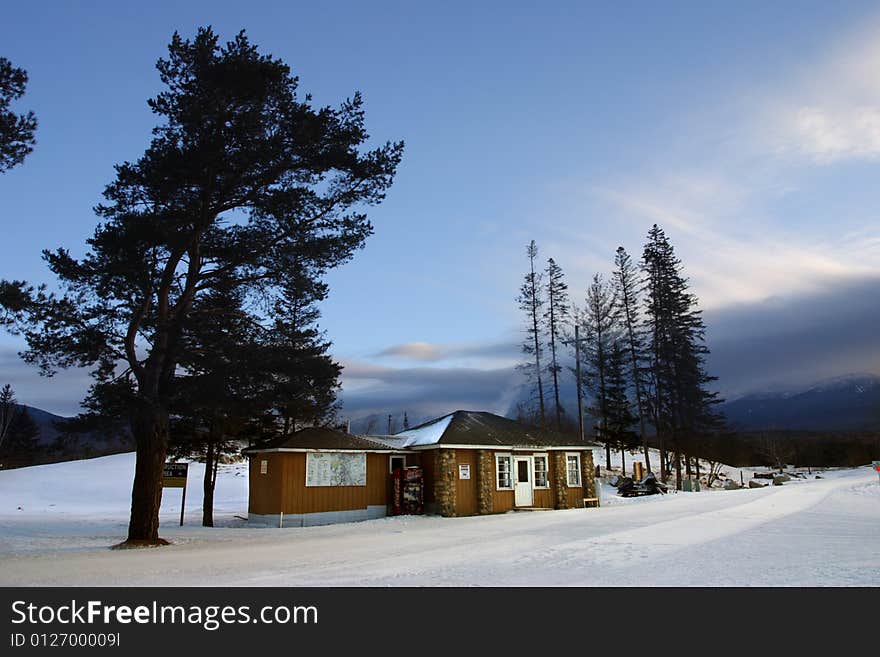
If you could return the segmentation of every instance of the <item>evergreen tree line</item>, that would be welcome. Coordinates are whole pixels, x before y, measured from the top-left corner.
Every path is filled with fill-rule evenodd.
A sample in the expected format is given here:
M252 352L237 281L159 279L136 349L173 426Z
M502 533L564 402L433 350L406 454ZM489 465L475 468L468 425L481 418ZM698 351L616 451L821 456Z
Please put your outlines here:
M638 264L621 245L615 253L609 278L596 273L587 287L582 308L571 303L562 270L552 257L542 269L536 264L539 249L533 240L527 247L529 266L517 300L526 318L526 337L521 348L527 358L519 367L528 380L529 398L518 406L519 419L561 431L577 426L584 435L581 392L589 393L590 402L584 411L592 420L591 435L606 446L606 468L611 469L611 450L630 451L642 448L647 469L652 470L649 441L660 449L660 477L665 482L673 467L680 487L683 466L687 477L692 476L692 461L700 477L698 457L707 440L723 430L724 420L716 408L722 399L709 387L717 379L706 372L705 363L709 350L705 343L705 327L695 294L691 294L681 263L664 231L656 224L650 230ZM560 400L561 352L563 347L575 358L575 366L567 368L578 389L578 417L572 421Z

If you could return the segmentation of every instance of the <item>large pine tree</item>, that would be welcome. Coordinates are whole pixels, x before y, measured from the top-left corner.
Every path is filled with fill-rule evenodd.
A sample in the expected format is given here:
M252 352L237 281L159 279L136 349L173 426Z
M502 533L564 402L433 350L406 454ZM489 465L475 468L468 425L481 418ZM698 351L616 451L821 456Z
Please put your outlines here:
M368 151L361 95L356 94L336 107L313 108L310 97L297 97L298 81L284 62L259 52L243 32L222 46L212 29L203 27L191 41L175 34L157 68L165 89L148 103L160 120L148 149L139 159L116 167L116 178L104 191L105 203L97 208L100 219L84 259L75 259L65 248L44 255L65 290L61 297L16 282L0 283L0 305L9 304L28 340L26 359L48 371L67 366L91 366L99 383L127 381L132 393L127 411L137 455L127 544L162 543L158 534L162 471L168 445L170 404L185 344L182 336L196 299L221 286L238 288L251 321L270 327L277 319L272 301L294 276L319 274L350 259L373 231L363 208L380 202L391 185L404 144L390 142Z

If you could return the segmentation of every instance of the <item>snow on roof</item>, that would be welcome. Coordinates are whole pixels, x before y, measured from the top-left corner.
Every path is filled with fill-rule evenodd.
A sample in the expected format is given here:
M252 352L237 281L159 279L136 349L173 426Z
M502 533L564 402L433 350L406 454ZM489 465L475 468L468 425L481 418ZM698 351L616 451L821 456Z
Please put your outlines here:
M370 436L370 440L379 441L391 447L406 447L430 445L437 444L440 440L453 418L454 414L448 414L415 428L403 431L392 436Z

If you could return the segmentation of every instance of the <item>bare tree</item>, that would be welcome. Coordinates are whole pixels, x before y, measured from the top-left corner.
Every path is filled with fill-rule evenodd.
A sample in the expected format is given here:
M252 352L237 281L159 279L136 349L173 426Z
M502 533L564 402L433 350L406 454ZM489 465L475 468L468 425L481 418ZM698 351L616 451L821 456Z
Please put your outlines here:
M557 431L562 431L562 417L564 410L560 402L559 387L559 374L562 369L557 358L557 345L563 340L562 336L563 328L568 317L569 311L567 288L561 267L550 257L545 271L546 279L546 296L548 308L544 315L550 352L550 361L549 370L551 374L554 394L554 403Z
M768 465L783 472L786 465L794 456L794 450L790 442L782 438L775 436L768 436L762 435L758 448L758 452Z
M721 469L725 466L722 462L718 461L708 461L709 470L707 474L707 488L711 488L713 484L719 477L721 473Z
M527 336L522 345L522 351L533 358L533 362L522 363L519 368L536 387L539 406L540 425L545 427L546 423L545 403L542 378L541 361L542 351L541 338L543 331L541 326L542 318L540 310L543 303L541 292L541 273L535 271L535 260L538 254L538 247L533 239L527 247L527 253L530 263L530 271L526 275L517 298L521 309L526 313Z

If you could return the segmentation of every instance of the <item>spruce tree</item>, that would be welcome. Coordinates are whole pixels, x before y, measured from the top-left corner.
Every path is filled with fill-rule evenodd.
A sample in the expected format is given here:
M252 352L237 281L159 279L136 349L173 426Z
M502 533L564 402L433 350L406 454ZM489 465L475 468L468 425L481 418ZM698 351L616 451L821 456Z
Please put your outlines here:
M35 451L39 448L39 439L40 431L26 407L20 406L9 429L7 438L4 442L2 451L7 454L14 454L33 457Z
M21 407L18 404L12 386L7 382L0 391L0 450L4 447L16 418L21 411Z
M612 339L605 378L605 395L606 415L605 434L607 445L616 447L621 452L622 474L626 474L625 453L635 448L639 443L638 435L631 429L638 420L632 411L632 405L628 396L627 365L627 349L622 332Z
M612 443L607 432L609 424L608 391L608 370L618 322L616 298L612 289L600 275L596 274L588 288L584 311L579 319L581 326L581 373L584 387L593 394L593 403L587 409L596 422L595 429L596 438L606 445L606 468L611 470L611 453Z
M535 269L535 260L538 254L538 248L533 239L527 247L526 252L529 259L529 272L526 274L517 299L520 309L526 314L526 337L522 345L522 352L531 358L518 366L532 386L532 395L537 397L538 407L538 420L541 427L546 426L545 398L543 386L541 361L543 354L542 338L543 334L543 316L540 310L544 304L544 300L542 296L542 274Z
M568 320L570 310L567 291L568 287L564 280L563 272L554 259L550 257L545 272L546 280L545 284L547 307L543 317L546 327L548 344L550 351L550 362L548 367L552 380L554 396L554 403L557 431L562 431L562 417L564 409L560 402L559 385L559 375L562 369L559 363L558 354L558 348L562 342L563 330Z
M642 259L646 290L645 325L649 346L651 391L648 398L661 450L661 479L666 479L666 444L674 449L677 485L681 486L681 451L689 449L700 435L717 430L723 421L714 408L721 401L717 393L707 388L716 379L705 372L705 360L709 350L705 344L705 328L695 296L688 291L688 282L682 273L682 266L663 230L655 224L649 232Z

